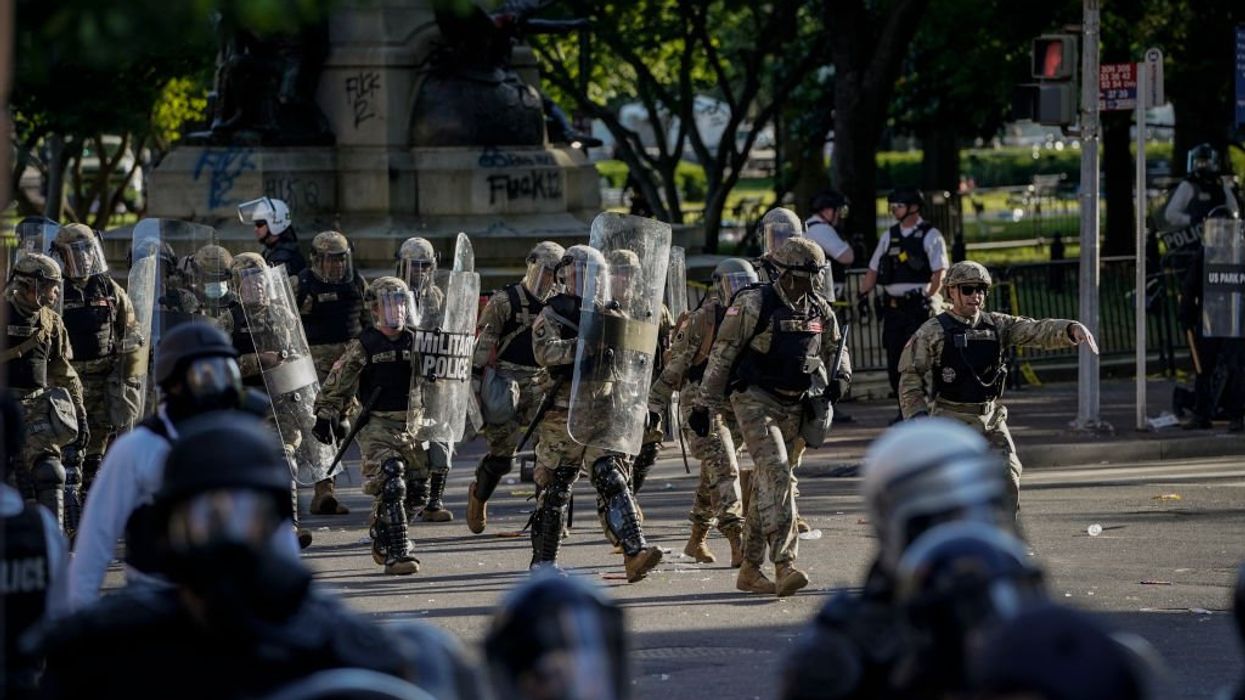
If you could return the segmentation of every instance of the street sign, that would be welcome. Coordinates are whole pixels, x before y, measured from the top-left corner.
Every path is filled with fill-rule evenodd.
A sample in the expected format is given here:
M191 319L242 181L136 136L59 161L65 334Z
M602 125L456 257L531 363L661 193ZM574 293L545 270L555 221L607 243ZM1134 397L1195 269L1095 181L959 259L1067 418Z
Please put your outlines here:
M1151 108L1161 106L1166 102L1164 92L1164 72L1163 68L1164 56L1162 50L1155 48L1146 49L1144 57L1144 62L1147 80L1147 94L1146 107Z
M1099 111L1121 111L1135 109L1137 97L1137 64L1131 63L1122 64L1101 64L1099 71Z
M1235 35L1235 123L1238 129L1245 127L1245 25L1237 25Z

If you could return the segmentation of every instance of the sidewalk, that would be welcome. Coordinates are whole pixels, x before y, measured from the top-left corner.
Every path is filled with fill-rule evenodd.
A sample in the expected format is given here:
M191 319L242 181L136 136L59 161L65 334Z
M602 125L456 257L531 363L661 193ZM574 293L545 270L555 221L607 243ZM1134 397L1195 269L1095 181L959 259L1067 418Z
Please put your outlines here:
M1245 455L1245 433L1228 433L1224 422L1216 423L1214 429L1186 431L1178 426L1143 432L1135 430L1134 380L1103 380L1100 392L1101 418L1113 427L1112 431L1099 433L1074 430L1071 425L1077 415L1077 388L1075 383L1054 383L1007 392L1002 400L1009 412L1008 423L1022 463L1026 468L1170 459ZM881 433L898 412L894 399L843 402L837 408L854 420L845 423L836 420L830 438L825 446L806 455L801 470L816 473L843 473L859 462L869 443ZM1173 382L1166 380L1152 380L1147 383L1148 397L1147 416L1153 417L1170 410Z

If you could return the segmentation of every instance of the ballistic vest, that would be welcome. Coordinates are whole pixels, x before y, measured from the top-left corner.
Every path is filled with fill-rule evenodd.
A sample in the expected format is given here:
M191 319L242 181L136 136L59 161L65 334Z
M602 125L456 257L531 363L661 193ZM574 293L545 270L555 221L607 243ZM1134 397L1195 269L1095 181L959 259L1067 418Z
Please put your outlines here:
M713 311L711 328L702 329L702 341L693 359L693 363L689 368L687 374L689 382L699 383L707 369L708 361L713 341L725 315L727 305L718 302L714 302L716 306Z
M930 260L924 246L925 236L933 229L933 225L922 220L908 237L902 236L899 224L893 225L889 230L889 247L883 253L879 262L878 283L883 285L896 284L919 284L928 283L932 276Z
M1217 207L1224 206L1227 202L1222 182L1218 178L1208 177L1190 176L1185 179L1193 186L1195 193L1186 207L1186 211L1192 224L1201 223Z
M364 301L361 277L356 276L347 282L329 283L321 280L308 268L298 275L299 285L297 301L309 345L321 345L345 342L359 335L362 330L360 317Z
M411 387L413 364L414 332L406 328L392 341L373 326L362 331L358 338L365 352L365 363L360 374L357 394L361 402L366 402L377 386L382 389L372 409L378 411L405 411L408 407L408 399Z
M977 327L973 328L944 312L936 317L944 332L944 342L939 364L933 371L934 392L936 397L959 403L984 403L998 398L1001 394L1005 372L1003 368L1002 344L997 330L988 314L983 314Z
M89 276L82 287L68 283L63 285L64 299L62 317L73 352L74 361L94 360L114 354L116 349L116 340L113 333L118 305L114 286L105 273Z
M582 299L564 294L559 294L552 297L547 304L556 315L560 317L561 324L560 339L565 340L578 338L578 325L580 320ZM547 368L551 376L570 378L574 373L574 362Z
M50 344L46 341L30 343L18 356L6 361L7 386L14 389L31 390L47 387L47 367L50 351ZM13 302L9 300L8 308L6 349L10 351L28 342L43 329L39 318L43 315L38 311L29 315L21 313Z
M767 390L780 390L786 392L804 392L811 386L811 370L820 354L823 325L826 321L818 304L810 303L806 312L785 305L772 284L761 287L762 306L753 338L768 327L772 334L769 352L761 353L751 348L751 340L744 346L735 374L743 386L754 385Z
M533 351L531 332L532 324L546 304L539 300L522 288L520 283L512 283L503 289L508 298L510 309L510 314L503 324L498 336L503 344L498 350L497 358L499 360L530 367L538 367Z

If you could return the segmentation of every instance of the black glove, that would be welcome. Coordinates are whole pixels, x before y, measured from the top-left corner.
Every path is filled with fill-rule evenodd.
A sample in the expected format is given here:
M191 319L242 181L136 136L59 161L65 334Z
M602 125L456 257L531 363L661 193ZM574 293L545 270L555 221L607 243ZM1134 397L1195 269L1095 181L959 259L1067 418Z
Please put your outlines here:
M314 437L323 444L332 444L334 440L334 436L335 422L326 417L318 417L312 430Z
M710 424L710 417L708 408L704 406L695 406L690 413L687 424L694 434L703 438L709 436Z
M350 422L344 417L333 423L333 434L337 441L342 441L349 434L351 427Z
M662 424L662 416L658 411L649 410L646 418L645 429L646 431L659 430Z
M864 324L868 322L870 314L870 306L867 294L860 293L858 297L857 309L860 323Z
M830 404L834 405L838 403L842 397L845 390L845 382L840 379L835 379L830 382L826 388L826 394L829 400Z

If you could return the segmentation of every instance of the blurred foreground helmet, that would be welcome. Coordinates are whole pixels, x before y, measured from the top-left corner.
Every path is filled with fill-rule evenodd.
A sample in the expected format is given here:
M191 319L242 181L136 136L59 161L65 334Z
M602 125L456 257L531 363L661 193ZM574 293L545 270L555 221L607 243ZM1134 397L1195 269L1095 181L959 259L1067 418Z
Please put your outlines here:
M313 673L292 682L266 697L262 700L442 700L440 696L436 696L413 684L389 674L360 668L339 668Z
M74 279L82 279L106 272L108 268L99 240L94 230L83 224L75 223L59 228L52 245L53 254L62 264L65 276Z
M625 637L622 611L600 588L576 576L566 575L551 567L535 570L530 578L507 594L485 640L484 647L496 696L500 698L542 700L619 700L628 696Z
M758 225L761 229L763 250L766 253L773 253L787 240L796 236L802 236L804 231L803 223L796 213L790 209L779 206L770 210L763 216Z
M879 539L879 560L886 570L893 572L904 552L915 539L931 527L949 521L974 520L993 524L1006 521L1003 515L1003 500L1006 492L1005 469L1000 458L980 434L959 421L937 417L903 422L889 429L870 446L864 458L862 493L869 518Z
M426 239L419 237L411 237L402 243L397 253L396 275L401 279L413 290L422 289L431 279L437 267L436 254L432 244Z
M537 298L544 299L548 296L556 282L556 273L557 267L565 252L564 247L553 241L544 241L537 244L529 253L526 259L527 268L523 281L523 286Z
M240 204L238 208L239 220L244 223L259 224L266 224L271 235L280 235L291 225L292 221L288 205L283 200L264 197Z
M953 264L948 270L943 281L943 287L954 287L964 284L984 284L992 287L992 278L988 270L982 264L972 261L962 261Z
M407 646L403 655L415 661L414 679L420 689L424 690L438 700L473 700L482 696L481 680L476 673L475 666L470 663L461 643L456 636L430 623L412 622L403 622L386 626L388 631Z
M373 306L373 315L376 325L381 328L394 329L404 328L415 323L414 301L410 289L404 281L395 277L387 276L376 279L369 287L366 296L366 301Z
M589 277L594 275L597 279L593 290L600 290L600 277L606 273L607 263L601 252L587 245L575 245L566 249L558 267L559 281L563 284L564 293L574 297L583 298Z
M335 231L325 231L316 235L312 242L312 271L321 281L332 284L339 284L353 279L352 252L349 243L344 235Z
M242 403L243 387L237 359L238 353L227 334L206 321L190 321L178 325L165 333L156 349L155 378L167 401L176 403L185 409L183 414L238 407Z
M758 282L758 276L754 267L748 260L737 258L728 258L717 265L712 274L712 281L720 300L723 305L728 305L738 291L750 285Z
M1191 175L1213 176L1219 172L1219 153L1208 143L1204 143L1191 148L1187 155L1187 172Z

